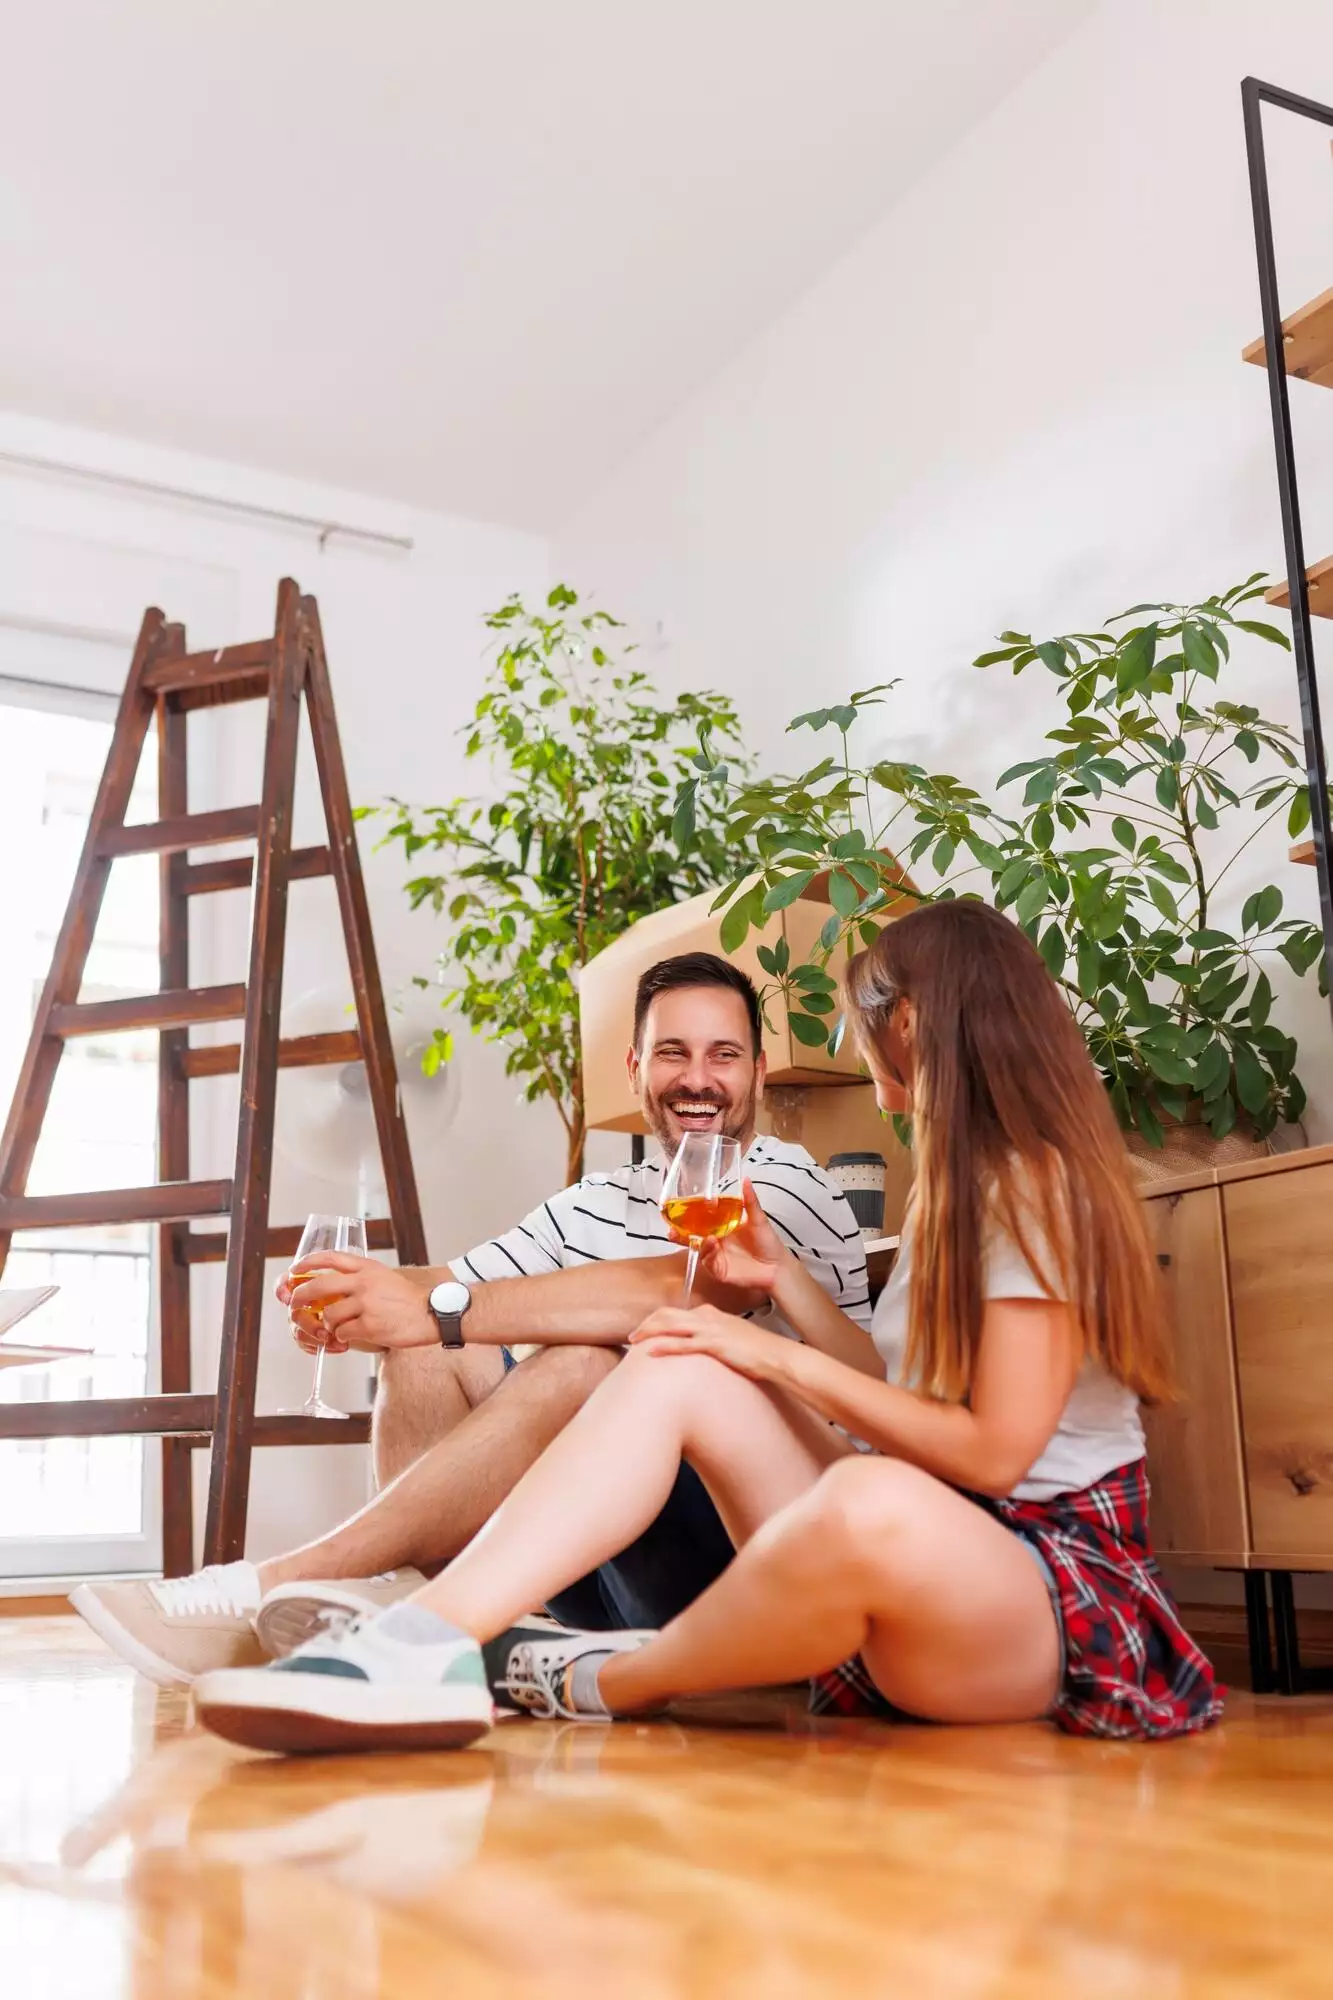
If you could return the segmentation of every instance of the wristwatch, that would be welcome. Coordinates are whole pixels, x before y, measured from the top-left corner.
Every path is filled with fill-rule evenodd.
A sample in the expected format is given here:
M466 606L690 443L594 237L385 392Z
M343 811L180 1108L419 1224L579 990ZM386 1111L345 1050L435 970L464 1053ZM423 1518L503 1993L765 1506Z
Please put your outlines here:
M471 1293L466 1285L456 1280L447 1280L435 1286L429 1294L428 1307L436 1323L441 1345L451 1349L461 1349L464 1344L462 1322L471 1305Z

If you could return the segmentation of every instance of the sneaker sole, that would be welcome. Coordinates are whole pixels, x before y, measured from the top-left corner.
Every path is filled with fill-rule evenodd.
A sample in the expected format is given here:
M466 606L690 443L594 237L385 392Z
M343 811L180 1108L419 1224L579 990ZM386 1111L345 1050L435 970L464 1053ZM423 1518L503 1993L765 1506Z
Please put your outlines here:
M390 1600L381 1603L350 1591L339 1590L336 1585L321 1586L317 1594L306 1585L279 1586L264 1599L255 1618L255 1631L261 1648L268 1658L275 1660L285 1658L321 1630L324 1613L332 1610L345 1611L355 1616L388 1609Z
M345 1611L355 1616L378 1614L424 1586L428 1578L421 1574L396 1597L366 1595L331 1581L309 1582L278 1585L264 1597L254 1620L254 1630L262 1650L269 1659L283 1659L321 1631L324 1612L331 1610Z
M441 1714L438 1689L387 1689L334 1677L262 1673L262 1686L254 1670L214 1672L195 1682L195 1718L214 1733L241 1747L284 1753L308 1754L381 1750L428 1750L464 1748L489 1732L495 1716L489 1694L478 1688L458 1688L449 1695L449 1714Z
M112 1650L142 1675L159 1686L178 1687L191 1685L193 1677L188 1672L156 1654L120 1621L98 1596L92 1586L80 1585L69 1593L70 1605Z

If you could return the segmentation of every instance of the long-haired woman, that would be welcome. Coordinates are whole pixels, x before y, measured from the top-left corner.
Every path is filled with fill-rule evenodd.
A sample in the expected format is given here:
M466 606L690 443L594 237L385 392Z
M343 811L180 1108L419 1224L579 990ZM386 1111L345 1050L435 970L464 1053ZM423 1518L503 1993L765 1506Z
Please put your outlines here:
M276 1668L209 1676L195 1686L201 1715L226 1734L276 1747L468 1741L490 1713L479 1645L632 1541L659 1513L684 1457L699 1470L737 1547L736 1561L692 1607L659 1634L531 1634L507 1644L501 1675L513 1700L551 1714L631 1716L685 1694L809 1680L815 1708L975 1723L1050 1717L1072 1732L1159 1738L1208 1726L1222 1706L1209 1664L1183 1631L1149 1550L1141 1404L1170 1394L1157 1270L1110 1106L1065 1003L1031 942L999 912L961 899L927 906L888 926L846 972L847 1011L883 1109L911 1112L917 1175L894 1273L876 1308L872 1339L845 1318L784 1246L749 1192L746 1227L713 1253L720 1277L768 1290L799 1343L705 1306L653 1315L622 1362L465 1551L415 1598L351 1629L326 1632Z

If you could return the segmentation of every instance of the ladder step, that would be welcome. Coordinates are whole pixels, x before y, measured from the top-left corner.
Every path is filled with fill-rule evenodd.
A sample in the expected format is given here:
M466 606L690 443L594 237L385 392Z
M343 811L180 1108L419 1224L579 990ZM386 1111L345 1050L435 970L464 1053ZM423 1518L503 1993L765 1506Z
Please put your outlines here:
M189 865L181 870L179 884L181 894L190 895L236 889L248 889L252 883L254 867L253 857L245 856L217 862ZM287 874L291 880L309 879L331 874L331 854L327 846L292 850Z
M187 815L156 822L124 826L108 830L99 841L98 852L104 858L115 858L138 854L182 852L196 847L257 838L259 809L256 805L201 814Z
M229 1180L164 1183L144 1187L104 1190L99 1192L37 1196L0 1196L0 1232L48 1228L97 1226L141 1222L171 1222L230 1213L233 1186Z
M181 711L267 696L273 642L267 639L212 651L167 657L151 663L144 676L146 686L156 693L169 696L171 708Z
M286 1068L352 1063L362 1060L361 1038L355 1030L306 1036L279 1041L278 1066ZM178 1066L178 1075L190 1078L236 1073L240 1066L241 1049L239 1043L218 1046L191 1048L182 1053Z
M244 1017L247 989L243 983L210 987L168 990L160 993L92 1003L64 1003L53 1006L49 1032L65 1038L93 1034L149 1028L164 1029L198 1023L232 1020Z
M73 1400L41 1400L0 1406L0 1440L149 1434L174 1437L192 1446L210 1444L216 1417L216 1397L210 1394L181 1393L128 1398L85 1398ZM369 1413L358 1413L339 1419L313 1419L294 1415L274 1414L255 1417L253 1439L256 1446L363 1443L370 1437Z
M189 1264L225 1261L229 1236L224 1232L191 1232L180 1239L183 1261ZM290 1259L295 1257L303 1227L297 1225L268 1229L264 1254L271 1260ZM367 1221L368 1246L372 1250L391 1250L396 1246L392 1222L385 1218Z

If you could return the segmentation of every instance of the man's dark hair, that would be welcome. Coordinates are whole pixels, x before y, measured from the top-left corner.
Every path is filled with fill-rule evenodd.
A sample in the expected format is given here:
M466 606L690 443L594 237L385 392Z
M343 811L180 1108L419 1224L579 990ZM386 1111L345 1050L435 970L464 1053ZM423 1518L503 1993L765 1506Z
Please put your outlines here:
M725 958L705 952L690 952L660 961L648 968L639 979L636 993L633 1042L636 1050L641 1047L644 1023L652 1001L662 993L693 987L710 986L727 988L738 994L744 1002L751 1029L752 1053L757 1057L762 1049L762 1024L758 992L748 975Z

